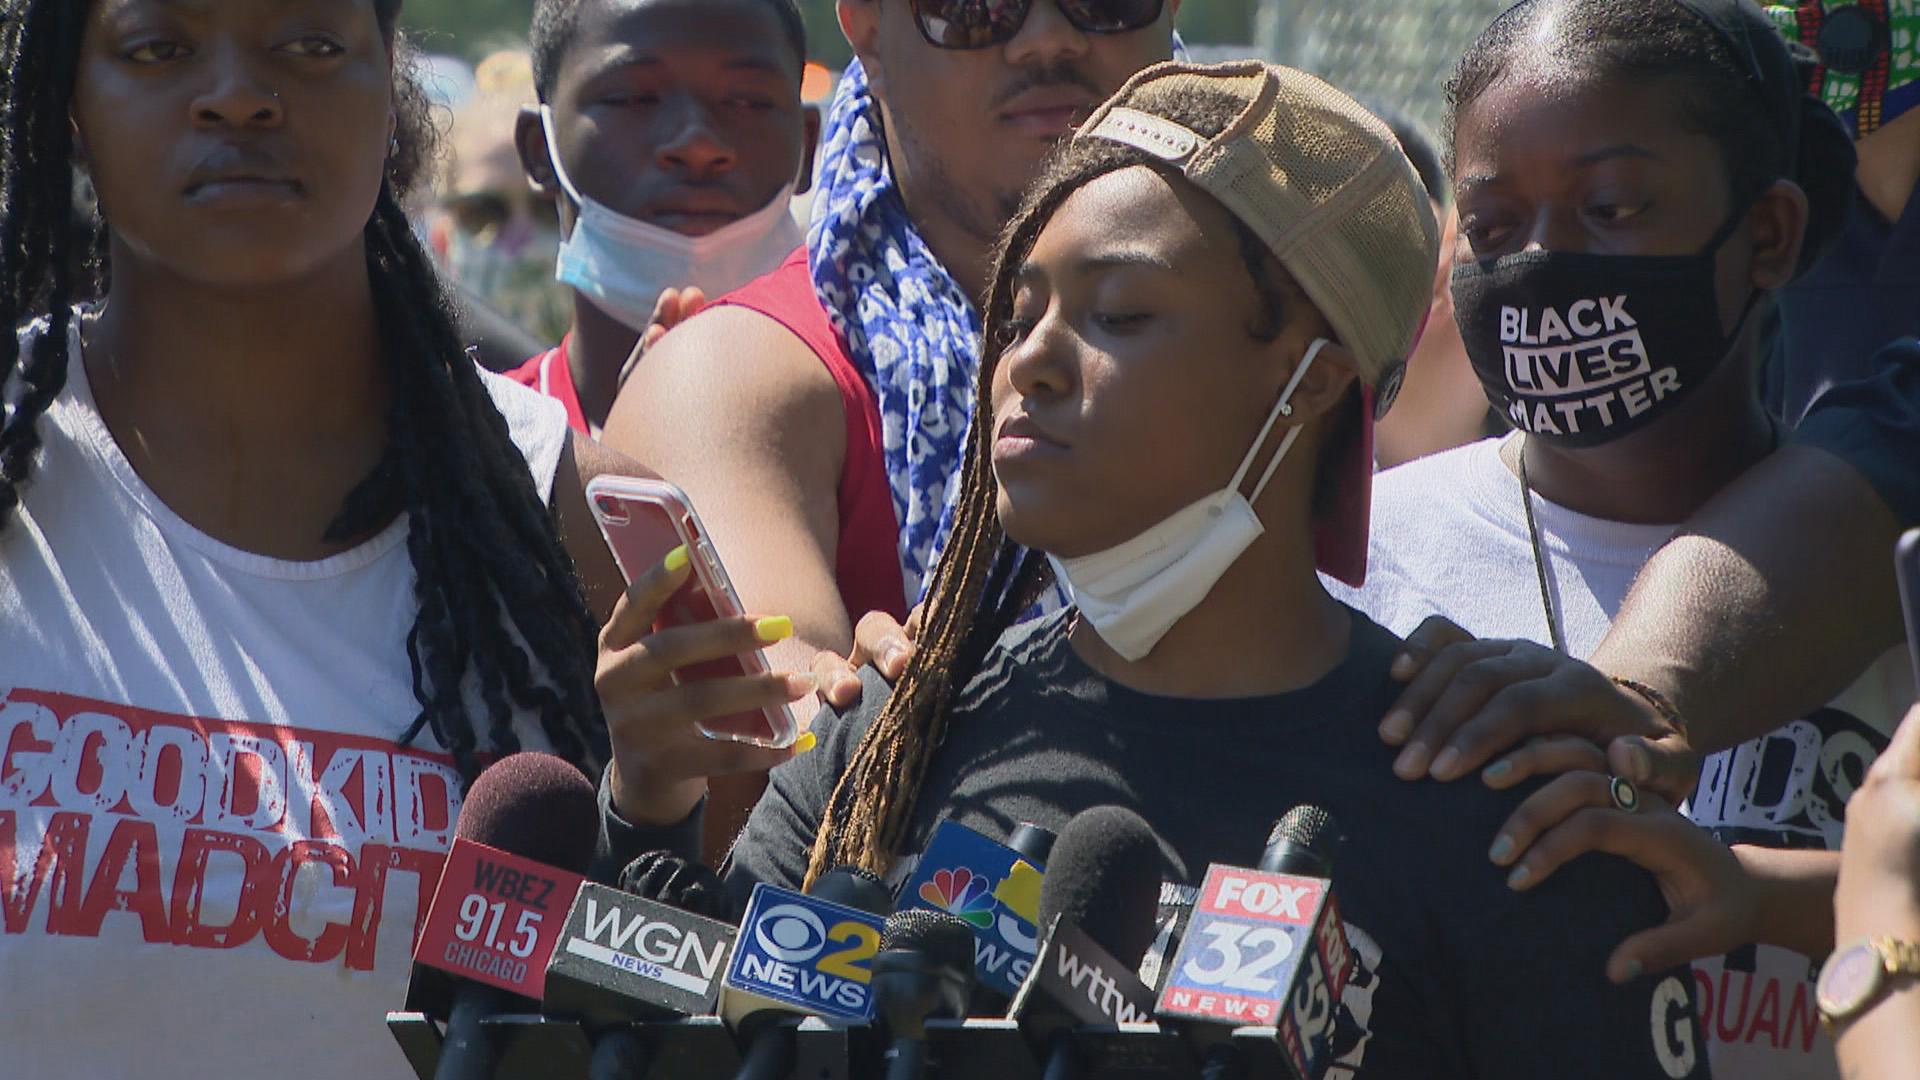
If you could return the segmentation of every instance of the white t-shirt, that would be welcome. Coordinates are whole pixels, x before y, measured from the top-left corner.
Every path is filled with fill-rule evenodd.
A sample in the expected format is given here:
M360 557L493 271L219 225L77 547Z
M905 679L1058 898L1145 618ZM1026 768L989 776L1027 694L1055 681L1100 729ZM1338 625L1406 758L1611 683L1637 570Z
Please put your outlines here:
M97 414L76 341L67 386L38 425L45 447L17 513L0 536L0 973L0 1074L9 1077L402 1077L412 1075L383 1022L403 1002L413 935L435 883L460 805L458 774L427 731L405 749L395 743L417 714L404 640L417 614L404 517L357 548L316 562L291 562L248 553L217 542L170 511L137 475ZM492 374L482 374L546 499L568 432L560 405ZM548 745L534 717L516 723L529 749Z
M1551 642L1517 477L1500 459L1501 439L1490 439L1408 463L1375 477L1368 576L1360 591L1328 582L1334 594L1403 636L1431 614L1443 614L1476 636ZM1829 706L1769 735L1707 758L1688 816L1728 842L1835 849L1841 845L1843 805L1915 696L1904 648L1893 649ZM1779 1079L1838 1077L1833 1051L1814 1006L1811 961L1787 950L1761 945L1695 965L1696 987L1715 1076ZM1622 524L1582 515L1534 496L1535 517L1567 646L1575 657L1587 657L1598 646L1642 565L1671 535L1675 527Z

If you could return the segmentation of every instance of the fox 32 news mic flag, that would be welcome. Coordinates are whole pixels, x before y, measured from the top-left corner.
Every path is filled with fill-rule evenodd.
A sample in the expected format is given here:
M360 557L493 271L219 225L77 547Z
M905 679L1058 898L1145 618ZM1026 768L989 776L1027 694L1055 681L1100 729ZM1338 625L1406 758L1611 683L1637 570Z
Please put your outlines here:
M1313 1080L1323 1075L1332 1058L1331 1043L1339 1003L1352 969L1352 956L1328 879L1216 865L1211 867L1198 897L1189 927L1168 971L1158 1004L1161 1017L1236 1026L1271 1026L1294 1077ZM1199 1036L1206 1026L1194 1023L1188 1030Z
M1027 978L1038 950L1037 929L1045 857L1005 846L951 820L943 821L936 829L911 878L901 887L900 908L944 911L967 922L975 936L975 975L980 984L1004 997L1012 997ZM1032 838L1045 831L1028 825L1019 831ZM1044 834L1045 847L1050 848L1051 834Z

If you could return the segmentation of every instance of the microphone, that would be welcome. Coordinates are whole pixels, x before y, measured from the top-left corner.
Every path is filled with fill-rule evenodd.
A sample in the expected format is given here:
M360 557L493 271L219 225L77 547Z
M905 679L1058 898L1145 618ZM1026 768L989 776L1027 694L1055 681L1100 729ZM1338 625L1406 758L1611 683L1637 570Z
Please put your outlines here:
M1327 879L1331 877L1333 866L1332 849L1337 846L1339 838L1336 824L1330 813L1319 806L1303 804L1288 811L1271 830L1266 847L1257 868L1263 872Z
M1070 1030L1075 1023L1110 1025L1151 1020L1153 996L1133 972L1153 937L1160 882L1161 850L1153 831L1139 815L1122 807L1104 806L1074 816L1056 842L1040 896L1039 920L1048 937L1008 1013L1044 1054L1047 1080L1064 1080L1079 1071Z
M671 852L662 850L649 852L635 858L623 870L617 882L621 891L667 904L682 911L736 925L741 912L728 897L718 874L704 864L687 860Z
M455 826L455 836L415 949L416 968L409 988L408 1009L446 1018L446 1035L434 1076L438 1080L491 1076L499 1048L481 1025L485 1017L508 1012L535 1012L544 990L546 966L560 935L563 912L584 879L600 823L594 785L573 765L551 754L519 753L502 758L483 771L470 788Z
M589 881L580 887L549 965L544 1006L549 1013L578 1016L595 1024L709 1014L718 1000L719 980L738 931L714 917L726 908L718 876L708 868L663 850L640 855L621 873L622 890Z
M881 947L872 964L872 990L876 1008L893 1040L887 1054L887 1080L913 1080L926 1074L928 1061L925 1024L929 1018L964 1019L973 985L974 961L974 929L966 921L948 912L917 909L897 912L886 920Z
M776 1080L791 1073L795 1056L795 1028L804 1016L815 1015L857 1022L869 1019L873 1011L870 963L879 950L886 915L893 908L890 893L875 875L854 867L839 867L822 876L808 895L764 883L756 884L742 920L720 998L720 1013L745 1047L744 1062L736 1080Z
M1036 866L1044 866L1058 837L1053 831L1032 822L1020 822L1007 840L1007 846Z
M1330 1045L1339 999L1351 974L1352 954L1334 899L1331 875L1339 828L1330 813L1315 805L1291 809L1273 828L1257 870L1215 864L1209 868L1185 936L1173 960L1157 1006L1160 1017L1179 1020L1203 1051L1203 1077L1240 1076L1260 1048L1250 1039L1232 1037L1234 1027L1273 1028L1267 1052L1279 1055L1293 1077L1317 1080L1331 1063Z
M637 857L621 874L622 890L587 881L580 888L547 968L544 1012L576 1018L607 1029L595 1040L590 1075L594 1080L644 1074L652 1053L633 1022L710 1014L717 1003L722 972L735 939L736 927L687 909L721 913L726 906L718 876L710 869L661 850Z
M899 893L902 908L944 911L964 920L975 935L975 974L981 989L973 1011L999 1013L1029 975L1037 948L1041 885L1047 860L1056 839L1052 832L1027 822L1017 827L1005 846L951 820L944 820L936 828L914 871Z

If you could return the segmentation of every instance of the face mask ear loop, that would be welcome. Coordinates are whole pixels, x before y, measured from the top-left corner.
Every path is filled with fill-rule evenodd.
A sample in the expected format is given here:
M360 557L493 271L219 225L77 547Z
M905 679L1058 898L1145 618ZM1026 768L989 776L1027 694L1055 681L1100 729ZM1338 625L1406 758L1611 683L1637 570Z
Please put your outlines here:
M1290 399L1321 350L1331 342L1321 337L1313 342L1291 376L1273 410L1234 477L1231 490L1238 491L1243 480L1274 425L1281 416L1292 416ZM1275 454L1268 464L1249 498L1249 503L1256 502L1303 429L1297 425L1288 430Z
M577 208L584 208L587 204L573 184L560 158L552 111L547 104L542 103L539 108L550 162L554 169L556 178L563 190Z

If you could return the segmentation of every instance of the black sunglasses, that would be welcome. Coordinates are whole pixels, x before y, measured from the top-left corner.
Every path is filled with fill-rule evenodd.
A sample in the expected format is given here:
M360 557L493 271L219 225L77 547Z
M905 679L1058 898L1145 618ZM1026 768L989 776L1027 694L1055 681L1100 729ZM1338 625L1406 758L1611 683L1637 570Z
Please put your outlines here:
M1036 0L910 0L918 26L925 39L936 48L963 50L986 48L1005 44L1018 34ZM1159 19L1165 0L1054 0L1069 23L1085 33L1115 34L1141 30Z

